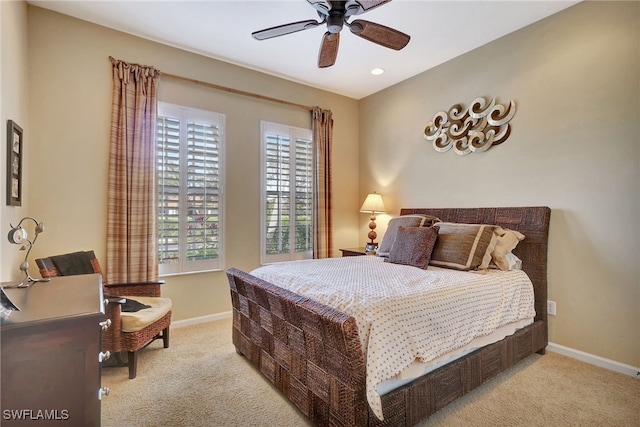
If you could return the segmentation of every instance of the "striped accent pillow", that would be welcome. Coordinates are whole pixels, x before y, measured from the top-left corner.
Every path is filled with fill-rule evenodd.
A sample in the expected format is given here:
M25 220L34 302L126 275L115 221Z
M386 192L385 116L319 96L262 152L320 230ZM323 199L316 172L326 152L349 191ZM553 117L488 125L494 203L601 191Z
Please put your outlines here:
M497 241L497 235L493 232L500 227L490 225L439 222L435 224L439 227L438 237L431 256L430 265L461 270L486 270L491 262L491 256Z

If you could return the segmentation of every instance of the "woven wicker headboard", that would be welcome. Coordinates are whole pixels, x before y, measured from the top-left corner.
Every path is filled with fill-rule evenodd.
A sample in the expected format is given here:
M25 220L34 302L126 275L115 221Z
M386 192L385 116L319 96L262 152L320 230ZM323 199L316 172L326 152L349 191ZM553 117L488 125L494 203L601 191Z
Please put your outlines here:
M400 210L400 215L415 214L427 214L435 216L446 222L451 222L481 224L492 224L518 231L525 235L525 239L521 241L513 252L522 260L522 268L530 277L534 286L535 298L536 320L547 321L547 259L548 237L550 218L550 207L499 207L497 208L404 208Z

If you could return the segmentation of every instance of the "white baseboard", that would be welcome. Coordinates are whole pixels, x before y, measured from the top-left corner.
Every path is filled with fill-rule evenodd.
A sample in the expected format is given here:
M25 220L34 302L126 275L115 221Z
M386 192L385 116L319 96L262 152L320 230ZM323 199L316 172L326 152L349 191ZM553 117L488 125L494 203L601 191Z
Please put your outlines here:
M550 342L548 342L547 350L557 353L600 367L607 369L633 377L640 380L640 368L629 365L578 350L574 349Z
M177 328L194 325L228 318L232 317L232 310L227 312L217 313L215 314L198 317L181 320L171 322L171 328Z

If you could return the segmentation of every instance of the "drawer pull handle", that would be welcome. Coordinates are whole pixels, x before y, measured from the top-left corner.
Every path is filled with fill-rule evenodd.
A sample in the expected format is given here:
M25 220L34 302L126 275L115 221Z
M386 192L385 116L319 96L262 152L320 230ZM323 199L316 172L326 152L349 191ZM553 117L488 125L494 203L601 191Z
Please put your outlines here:
M98 397L101 401L103 396L108 396L110 393L110 389L107 387L101 387L98 392Z
M100 352L99 355L98 360L99 358L99 362L102 362L109 359L111 355L112 354L108 351L104 352Z
M108 329L110 327L111 323L111 319L108 319L104 321L99 323L99 327L100 326L102 331L104 331Z

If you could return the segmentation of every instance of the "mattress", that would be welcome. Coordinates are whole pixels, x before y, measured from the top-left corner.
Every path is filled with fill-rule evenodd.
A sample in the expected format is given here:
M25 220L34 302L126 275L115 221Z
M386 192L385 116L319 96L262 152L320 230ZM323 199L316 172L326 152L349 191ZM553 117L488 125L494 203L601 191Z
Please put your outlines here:
M394 377L380 382L376 387L379 394L383 395L404 385L439 368L460 358L480 348L499 341L534 322L534 318L530 318L510 323L497 329L488 335L475 338L468 344L425 363L416 360Z
M414 267L384 262L384 258L373 256L362 256L286 262L268 265L253 270L251 274L276 285L340 310L355 318L366 363L366 377L367 399L373 412L382 419L380 395L390 380L410 381L416 374L416 366L437 364L441 358L470 351L473 340L491 335L499 328L522 321L529 322L535 316L533 286L526 274L519 270L505 272L496 270L483 274L433 267L424 270Z

